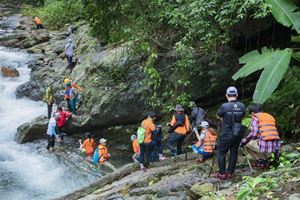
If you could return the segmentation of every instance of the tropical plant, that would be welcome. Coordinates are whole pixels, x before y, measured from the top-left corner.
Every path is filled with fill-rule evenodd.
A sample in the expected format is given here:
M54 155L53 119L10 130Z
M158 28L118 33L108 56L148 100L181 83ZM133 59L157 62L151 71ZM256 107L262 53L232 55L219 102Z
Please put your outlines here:
M250 52L240 58L240 64L246 64L231 77L235 80L242 78L249 75L258 70L263 70L257 83L253 97L253 101L256 103L263 103L270 97L277 87L284 76L289 66L292 57L299 60L300 53L293 49L287 48L282 50L276 49L277 50L271 49L263 48L260 53L256 50ZM266 2L269 6L272 14L276 20L284 26L291 27L295 30L300 34L300 12L295 12L297 7L292 0L266 0Z
M240 187L237 196L237 200L254 200L258 199L263 195L267 197L272 197L272 192L270 192L270 189L277 187L277 181L275 178L267 177L266 178L260 177L256 177L244 176L243 178L244 182Z

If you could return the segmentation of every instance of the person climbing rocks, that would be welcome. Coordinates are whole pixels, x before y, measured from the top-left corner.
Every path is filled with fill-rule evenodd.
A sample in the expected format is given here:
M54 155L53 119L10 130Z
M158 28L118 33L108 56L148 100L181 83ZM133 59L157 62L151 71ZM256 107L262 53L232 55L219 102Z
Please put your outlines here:
M76 110L77 93L77 90L73 87L71 86L69 93L69 97L70 109L71 109L70 111L75 114Z
M136 135L132 135L131 138L132 146L134 154L132 156L133 161L137 163L139 162L138 160L140 153L140 149L139 144L137 138L137 136Z
M171 153L171 156L174 156L182 154L182 146L186 136L189 133L190 129L190 122L188 117L184 112L184 110L182 106L178 104L175 108L175 113L172 117L172 119L170 123L168 123L170 136L169 137L167 144L167 146ZM177 149L175 149L173 145L175 145L173 144L177 143Z
M110 153L109 155L108 150L106 144L107 140L103 138L102 137L99 141L98 149L99 161L100 165L106 166L107 167L113 170L114 171L116 171L116 169L112 164L107 161L108 160L110 159Z
M68 110L71 112L70 96L71 85L72 84L68 83L66 84L65 85L65 89L64 98L66 101L68 108Z
M193 129L193 131L196 135L198 140L196 144L192 145L192 150L197 154L202 156L197 159L198 162L202 163L208 158L212 156L215 149L217 137L216 133L210 130L209 127L209 123L206 121L202 121L200 125L201 129L201 133L200 136L198 130L195 126Z
M65 46L65 49L64 54L67 58L68 62L68 68L72 68L73 64L74 51L75 47L72 42L72 39L70 38L69 37L68 42Z
M156 115L155 112L151 111L150 113L149 111L148 117L144 120L143 120L141 124L141 128L145 131L144 134L144 139L142 143L140 145L140 155L139 159L140 163L140 168L142 171L146 171L149 166L150 160L150 155L155 144L155 143L152 138L154 137L152 136L157 134L157 133L161 128L161 126L157 126L156 128L154 123L156 119Z
M80 149L82 149L82 153L83 152L85 156L92 157L94 152L95 146L95 142L93 138L92 137L91 133L87 132L86 134L85 132L85 139L83 143L81 139L79 141L80 145Z
M59 115L57 121L57 127L59 134L58 134L61 140L62 142L63 140L63 138L65 134L63 129L66 123L72 114L71 112L66 111L65 112L61 106L58 106L57 111L57 112Z
M279 160L279 151L281 147L280 139L278 131L277 131L275 118L271 115L269 113L263 112L261 104L254 104L249 107L249 111L252 116L251 123L251 131L249 135L243 139L240 145L243 148L255 159L254 167L259 167L257 168L265 169L269 167L268 158L268 154L275 153L275 160Z
M84 90L78 85L74 82L68 78L65 78L64 81L65 87L66 89L70 88L74 88L76 93L76 94L75 109L77 104L78 104L78 108L81 104L81 94Z
M194 101L190 102L190 107L192 107L192 111L190 117L190 122L193 128L194 127L199 127L202 121L204 121L205 111L204 109L199 106L194 102L192 102Z
M57 129L56 125L57 121L56 121L59 115L60 114L56 113L50 118L48 125L47 131L48 139L47 150L51 150L52 151L54 150L55 142L56 137L58 133L57 134Z
M42 20L36 16L34 18L34 22L36 26L36 29L44 29L44 27L42 23Z
M239 145L242 139L242 134L243 130L242 125L242 119L245 114L245 107L243 103L237 101L238 93L237 89L232 86L227 88L226 93L227 103L223 103L218 111L216 115L218 119L222 119L223 123L222 128L222 132L217 146L218 148L218 159L219 173L214 174L215 177L223 180L227 179L232 178L235 170L237 160L238 152ZM227 151L230 151L229 164L227 170L225 169L226 163L225 163Z
M50 84L46 90L44 99L47 103L48 117L49 120L51 117L53 104L54 102L54 92L52 84L51 86Z

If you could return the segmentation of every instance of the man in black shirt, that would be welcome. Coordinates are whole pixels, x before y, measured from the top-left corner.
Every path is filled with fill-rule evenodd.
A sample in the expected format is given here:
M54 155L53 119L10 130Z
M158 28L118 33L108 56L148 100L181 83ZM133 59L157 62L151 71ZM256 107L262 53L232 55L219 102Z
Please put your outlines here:
M223 123L222 127L222 131L217 148L218 148L218 157L219 173L215 176L223 180L231 178L234 172L236 165L239 145L242 139L242 136L237 136L234 132L234 127L237 123L237 125L241 125L243 116L245 115L245 107L243 103L237 101L238 93L236 87L229 87L226 92L226 97L229 102L222 104L222 105L217 113L217 118L222 119ZM226 163L226 153L230 150L229 164L227 170L225 169Z

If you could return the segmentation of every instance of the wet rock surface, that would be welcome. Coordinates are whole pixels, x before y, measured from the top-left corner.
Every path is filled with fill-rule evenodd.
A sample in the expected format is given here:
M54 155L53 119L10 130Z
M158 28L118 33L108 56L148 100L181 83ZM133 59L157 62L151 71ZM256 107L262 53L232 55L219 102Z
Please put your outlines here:
M20 76L20 75L17 69L15 68L3 66L2 68L1 66L1 71L3 76L6 77L10 77L15 78Z

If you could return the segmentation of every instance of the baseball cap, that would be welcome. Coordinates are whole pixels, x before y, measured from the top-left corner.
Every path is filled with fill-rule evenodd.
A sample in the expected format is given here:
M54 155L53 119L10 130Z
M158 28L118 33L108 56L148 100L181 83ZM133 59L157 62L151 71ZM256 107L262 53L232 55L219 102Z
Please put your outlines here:
M183 109L182 105L178 104L175 106L175 111L180 112L180 111L184 111L184 107Z
M226 93L228 96L236 96L238 93L237 89L235 88L237 87L231 86L227 88Z

